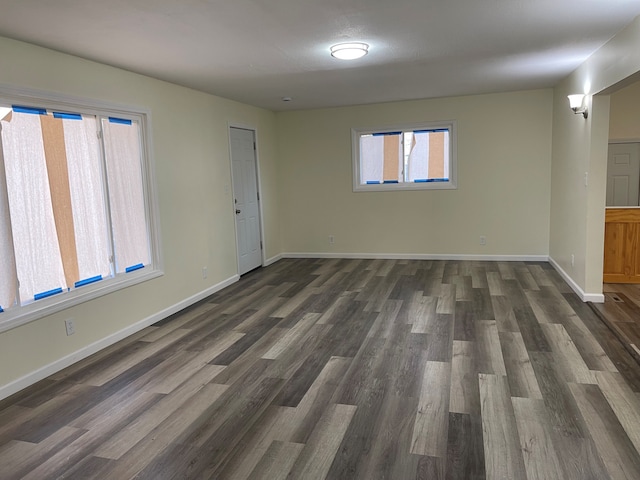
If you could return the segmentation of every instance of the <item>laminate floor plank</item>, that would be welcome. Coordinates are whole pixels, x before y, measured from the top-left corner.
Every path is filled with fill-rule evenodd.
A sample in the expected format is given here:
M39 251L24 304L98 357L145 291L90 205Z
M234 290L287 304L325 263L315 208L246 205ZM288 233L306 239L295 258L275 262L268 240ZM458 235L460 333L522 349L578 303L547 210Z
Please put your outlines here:
M411 445L412 454L446 458L449 403L449 389L451 373L451 364L443 362L427 362L424 372L418 410L415 420Z
M528 480L560 479L564 476L552 439L552 432L549 423L545 421L546 417L546 409L543 401L524 398L512 398L512 402L520 441L520 446L523 457Z
M274 441L267 450L260 461L248 477L249 480L286 480L288 474L305 446L305 444Z
M503 296L502 282L502 278L499 272L486 272L487 280L490 296Z
M553 287L554 283L548 275L546 270L540 265L534 264L532 265L528 265L528 268L534 279L537 285L541 287Z
M550 264L543 262L353 259L285 259L242 276L236 283L0 402L0 476L1 480L64 478L93 479L346 479L350 480L415 479L604 480L612 478L640 478L640 368L629 346L620 341L640 334L633 313L640 303L640 288L606 285L606 297L619 317L607 323L572 291Z
M576 384L570 383L569 387L575 399L600 456L612 478L636 479L640 477L640 456L627 436L611 408L597 385Z
M289 442L304 444L327 406L337 386L351 362L351 359L332 357L299 403L297 407L269 407L256 423L239 442L239 446L224 465L221 465L217 473L222 478L248 478L249 473L266 453L272 442L276 441Z
M472 396L475 388L477 390L477 380L476 349L473 342L458 341L454 341L451 368L450 394L449 411L453 413L468 414L472 414Z
M361 469L359 469L359 477L370 479L392 479L413 478L418 468L419 455L405 455L411 446L414 421L407 415L407 411L414 411L418 401L418 397L398 396L394 392L386 391L380 413L379 427L374 435L374 439L369 451L362 456Z
M521 334L509 332L500 332L498 333L502 350L506 372L512 397L521 397L539 399L543 398L540 388Z
M469 301L457 301L455 306L454 323L454 340L461 341L475 341L475 330L474 319L476 318L473 311L473 304Z
M480 428L475 428L470 415L458 413L449 413L449 424L447 454L447 465L445 478L450 479L465 479L474 480L485 479L484 458L484 453L482 443L482 432Z
M502 375L507 375L503 357L498 329L495 321L480 320L475 322L476 330L476 338L475 345L477 349L478 373L482 373Z
M298 457L287 478L293 479L312 478L322 479L326 478L335 456L357 408L351 405L331 404L327 409L325 414L319 421L304 448Z
M561 370L565 375L566 382L587 383L592 384L597 383L593 372L587 366L571 338L562 324L544 324L542 326L552 347L554 356Z
M489 374L479 374L480 395L482 412L482 421L486 474L488 479L505 479L522 480L526 479L525 467L520 445L517 428L508 385L506 377Z
M69 427L63 427L38 444L13 440L3 446L0 450L0 457L4 460L0 466L0 477L4 480L21 479L29 472L67 446L67 445L86 433L86 430Z
M521 332L511 304L508 298L505 295L491 296L492 305L497 326L499 332Z
M629 387L624 380L619 374L607 372L596 372L596 376L600 389L634 446L636 451L640 452L640 399Z
M588 438L586 427L580 419L581 417L575 401L564 378L564 374L558 371L554 355L547 352L529 352L530 357L537 381L540 388L550 421L554 428L563 437L569 437Z
M205 365L182 385L170 395L164 397L121 430L101 444L99 448L95 451L95 455L104 458L117 460L130 450L136 444L144 438L160 424L185 405L189 399L204 387L221 369L217 366ZM218 387L215 391L221 394L222 390Z

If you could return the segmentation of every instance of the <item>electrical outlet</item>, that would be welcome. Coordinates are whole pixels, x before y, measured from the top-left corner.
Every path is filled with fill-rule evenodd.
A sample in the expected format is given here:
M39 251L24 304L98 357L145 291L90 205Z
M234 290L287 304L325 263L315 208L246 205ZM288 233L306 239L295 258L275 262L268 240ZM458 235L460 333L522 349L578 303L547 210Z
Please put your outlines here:
M73 319L66 319L65 321L66 335L69 336L73 335L75 332L75 324Z
M331 245L335 244L335 239L334 235L330 235L328 236L329 244Z
M574 254L571 254L571 266L574 267L575 265L575 258Z
M208 271L206 266L202 268L202 278L205 279L208 277Z
M485 244L486 246L487 240L486 236L482 235L480 237L480 245L484 246Z

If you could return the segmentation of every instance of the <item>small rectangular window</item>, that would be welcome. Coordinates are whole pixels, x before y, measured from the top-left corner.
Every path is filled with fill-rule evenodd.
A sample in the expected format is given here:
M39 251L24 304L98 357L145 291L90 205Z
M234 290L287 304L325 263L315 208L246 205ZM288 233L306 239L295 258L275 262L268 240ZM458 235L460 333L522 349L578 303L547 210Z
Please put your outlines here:
M456 189L456 125L454 121L439 123L426 123L400 127L391 127L375 129L356 128L352 130L353 164L353 187L355 191L413 190L420 189Z

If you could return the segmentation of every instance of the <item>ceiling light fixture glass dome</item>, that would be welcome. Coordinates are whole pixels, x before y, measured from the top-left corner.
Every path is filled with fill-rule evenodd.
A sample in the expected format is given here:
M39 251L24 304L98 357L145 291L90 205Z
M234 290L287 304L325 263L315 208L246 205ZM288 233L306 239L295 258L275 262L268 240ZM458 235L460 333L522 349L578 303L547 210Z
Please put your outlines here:
M368 52L369 45L365 43L359 42L351 42L347 43L343 43L331 46L330 50L333 57L343 60L352 60L360 58L367 54Z

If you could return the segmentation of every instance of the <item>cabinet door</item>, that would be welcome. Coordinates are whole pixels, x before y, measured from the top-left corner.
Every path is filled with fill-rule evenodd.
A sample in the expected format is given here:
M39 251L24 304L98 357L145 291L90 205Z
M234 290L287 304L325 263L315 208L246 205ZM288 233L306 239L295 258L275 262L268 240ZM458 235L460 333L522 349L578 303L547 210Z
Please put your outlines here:
M640 283L640 255L638 255L640 238L640 209L607 209L606 213L605 228L603 278L604 283Z

